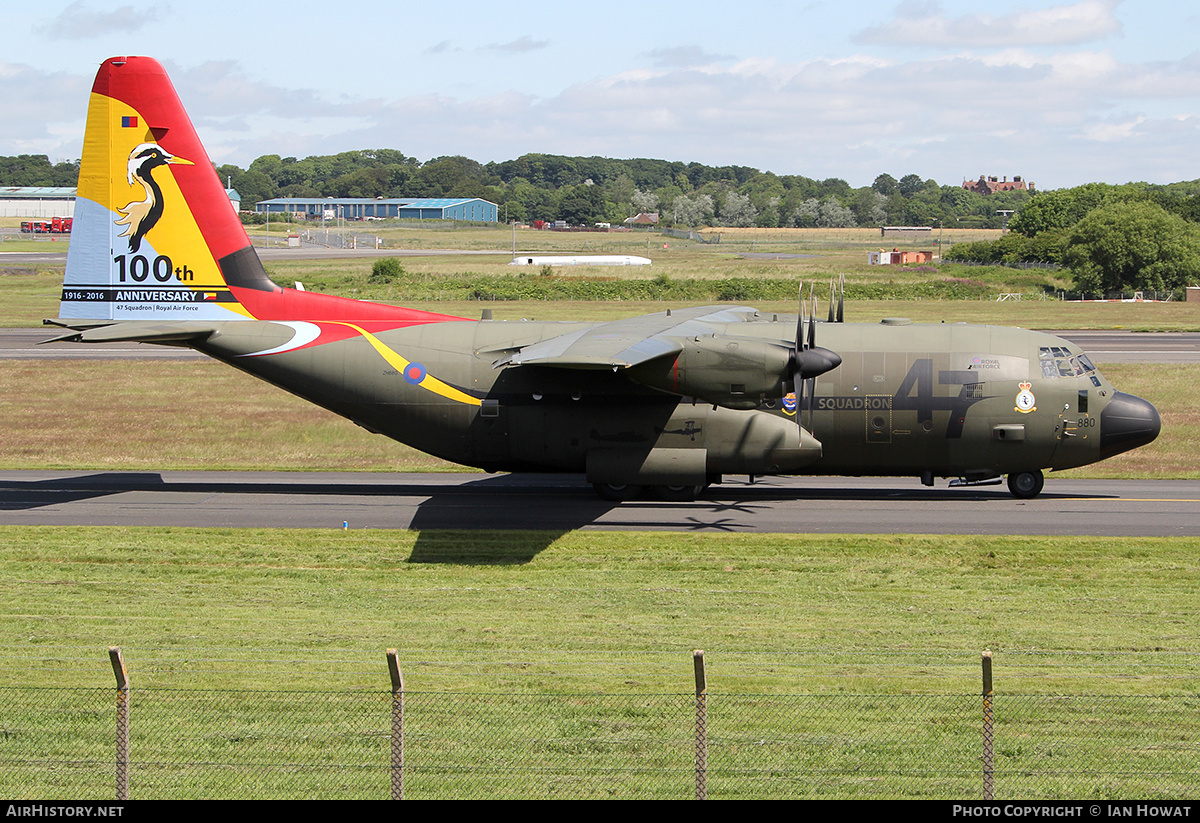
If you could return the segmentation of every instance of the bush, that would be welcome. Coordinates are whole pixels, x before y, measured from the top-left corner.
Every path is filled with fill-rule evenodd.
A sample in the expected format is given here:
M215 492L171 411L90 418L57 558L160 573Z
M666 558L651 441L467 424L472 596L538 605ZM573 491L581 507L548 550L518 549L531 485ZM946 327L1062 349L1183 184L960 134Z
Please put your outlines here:
M380 258L374 262L368 282L374 284L390 284L404 276L405 272L398 259L394 257Z

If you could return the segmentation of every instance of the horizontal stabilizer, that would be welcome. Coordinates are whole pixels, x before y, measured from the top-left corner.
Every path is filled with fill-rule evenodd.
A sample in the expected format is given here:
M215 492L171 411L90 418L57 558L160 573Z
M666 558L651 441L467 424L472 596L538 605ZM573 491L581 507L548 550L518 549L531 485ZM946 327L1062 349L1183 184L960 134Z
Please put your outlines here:
M44 341L40 343L65 342L103 343L112 342L140 342L165 344L191 341L206 338L216 330L216 326L210 323L184 322L149 323L137 322L121 323L71 332Z

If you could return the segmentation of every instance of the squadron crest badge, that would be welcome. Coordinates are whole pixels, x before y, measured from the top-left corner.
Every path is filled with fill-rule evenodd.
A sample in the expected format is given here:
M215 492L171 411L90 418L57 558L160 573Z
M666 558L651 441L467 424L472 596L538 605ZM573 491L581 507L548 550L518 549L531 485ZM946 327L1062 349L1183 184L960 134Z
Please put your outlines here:
M1036 400L1035 396L1031 390L1031 383L1027 382L1022 382L1018 385L1020 390L1016 396L1015 403L1015 411L1022 413L1029 413L1036 410Z

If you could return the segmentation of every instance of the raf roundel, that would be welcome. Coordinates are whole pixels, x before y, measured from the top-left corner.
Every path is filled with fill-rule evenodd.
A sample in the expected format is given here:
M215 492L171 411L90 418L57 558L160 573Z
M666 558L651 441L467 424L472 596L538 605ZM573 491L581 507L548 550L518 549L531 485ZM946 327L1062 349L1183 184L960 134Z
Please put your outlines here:
M403 376L408 383L414 385L418 385L426 378L426 369L421 363L411 362L404 368Z

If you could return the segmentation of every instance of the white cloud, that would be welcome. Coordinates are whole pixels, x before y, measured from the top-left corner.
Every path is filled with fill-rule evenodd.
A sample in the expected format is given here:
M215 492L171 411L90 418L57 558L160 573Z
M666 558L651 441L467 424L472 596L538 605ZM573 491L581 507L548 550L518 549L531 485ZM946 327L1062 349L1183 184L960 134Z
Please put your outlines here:
M1065 50L1050 53L1013 47L906 60L864 55L786 61L761 57L697 65L640 67L554 88L483 95L405 94L379 99L339 96L287 85L287 74L261 80L236 60L167 67L215 162L246 165L263 153L301 156L365 148L391 147L420 159L459 153L483 162L513 158L528 152L654 158L752 166L785 174L843 178L862 186L881 173L915 173L951 184L983 174L1020 174L1047 187L1143 178L1161 183L1177 169L1187 177L1200 116L1200 59L1195 54L1175 61L1124 62L1106 50ZM79 146L89 79L0 63L1 154L60 152L65 134L78 134L70 145Z
M50 39L78 40L98 38L111 33L131 34L159 20L159 10L154 6L139 8L127 5L108 11L96 11L80 0L70 4L42 29Z
M696 45L659 48L645 52L643 56L651 58L656 66L670 68L683 68L703 66L733 59L730 55L713 54Z
M897 8L894 19L886 23L864 29L856 37L857 42L898 46L931 46L955 49L967 47L974 49L1079 44L1122 33L1122 25L1113 12L1121 0L1082 0L1076 3L1041 9L1020 9L1004 15L976 14L947 17L938 3L920 4L904 3Z
M549 40L534 40L530 35L524 35L516 39L505 43L489 44L485 49L509 53L524 53L541 50L549 46Z
M0 110L6 114L0 120L0 146L5 147L1 153L12 155L28 153L48 155L52 161L59 159L77 159L80 155L90 79L59 72L43 72L29 66L0 62Z
M1082 135L1087 139L1102 142L1124 141L1135 135L1136 128L1147 121L1142 115L1132 119L1119 122L1106 121L1089 124L1082 129Z

